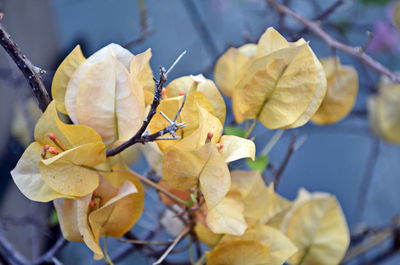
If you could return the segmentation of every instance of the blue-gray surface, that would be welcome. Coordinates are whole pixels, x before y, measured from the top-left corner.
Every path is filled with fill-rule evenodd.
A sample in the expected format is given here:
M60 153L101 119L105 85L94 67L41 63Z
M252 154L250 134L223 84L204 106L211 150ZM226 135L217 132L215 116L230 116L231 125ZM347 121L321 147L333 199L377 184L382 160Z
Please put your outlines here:
M190 74L204 73L211 77L213 63L217 55L230 46L243 44L246 36L254 40L269 26L273 26L277 19L262 1L250 0L171 0L167 1L147 0L149 24L155 30L144 42L130 49L135 53L143 51L150 46L153 50L152 66L155 71L160 64L167 66L185 49L188 53L173 71L172 77ZM341 203L350 226L353 227L357 211L356 207L360 184L367 170L368 160L375 139L371 134L366 119L354 115L335 125L322 127L309 124L297 130L300 134L309 136L303 146L295 153L284 175L279 192L291 199L295 198L298 188L303 187L312 191L325 191L335 194ZM138 7L136 0L54 0L54 5L61 46L61 50L70 49L78 42L83 43L86 56L110 42L125 44L139 35ZM381 142L377 165L374 171L371 187L363 220L370 225L378 225L386 223L396 214L400 212L400 195L398 191L400 184L400 148ZM366 38L365 30L370 29L373 21L382 17L386 12L381 8L358 8L359 12L354 12L355 6L349 0L331 20L340 22L350 19L361 26L349 34L351 43L356 45L365 42ZM375 81L377 77L372 71L363 69L356 61L338 52L343 62L357 65L361 76L360 94L355 109L365 109L367 86L372 84L368 76L372 76ZM195 23L199 23L183 1L192 1L199 11L201 17L210 33L213 44L207 43ZM272 150L270 161L277 163L281 161L286 150L291 132L287 132L277 146ZM257 145L261 149L273 133L258 125L254 133ZM318 56L329 56L331 51L324 45L311 36L307 35ZM65 264L76 264L76 256L70 253L82 248L72 243L64 252ZM307 16L313 17L313 9L306 5L304 0L292 1L296 10L300 10ZM141 222L142 227L151 224L152 211L148 209L145 214L145 221ZM142 258L136 256L129 259L126 264L147 264ZM82 264L86 264L91 255L88 251L82 254ZM387 58L380 58L391 67L397 67L396 62ZM331 1L321 1L320 5L324 7L329 5ZM398 264L399 260L393 260L386 264ZM289 20L290 25L297 25L294 21Z

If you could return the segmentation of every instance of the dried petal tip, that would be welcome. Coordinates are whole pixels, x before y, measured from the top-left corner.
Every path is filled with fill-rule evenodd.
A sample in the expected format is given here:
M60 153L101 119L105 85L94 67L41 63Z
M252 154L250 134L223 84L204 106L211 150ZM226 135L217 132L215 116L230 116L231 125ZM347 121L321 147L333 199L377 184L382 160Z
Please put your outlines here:
M179 96L184 96L186 93L184 91L180 91L179 94Z
M162 96L162 98L166 98L167 96L166 88L162 88L161 94Z
M49 153L56 155L60 153L56 150L57 149L51 146L48 148Z
M95 201L91 200L89 204L90 207L92 208L96 206L96 205Z
M55 141L57 138L55 134L54 133L50 133L49 135L48 133L48 136L50 140Z
M46 151L50 148L50 145L46 145L48 144L44 145L43 150Z
M206 137L205 143L210 143L212 139L214 134L212 133L214 132L208 132L207 135L207 139Z
M216 146L219 150L223 148L225 146L221 143L217 143Z

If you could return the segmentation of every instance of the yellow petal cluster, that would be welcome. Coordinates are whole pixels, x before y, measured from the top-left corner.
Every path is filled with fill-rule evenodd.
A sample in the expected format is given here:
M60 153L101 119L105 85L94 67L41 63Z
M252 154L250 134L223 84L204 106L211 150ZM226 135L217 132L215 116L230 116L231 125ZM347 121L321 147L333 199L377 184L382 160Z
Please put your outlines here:
M260 39L258 44L237 49L231 49L218 60L214 74L218 85L227 95L232 97L233 109L236 121L241 122L247 119L257 119L265 126L270 129L285 128L295 128L303 125L310 120L318 109L326 93L327 87L326 77L321 64L307 43L302 39L293 43L287 42L274 28L268 28Z
M98 186L99 180L98 172L91 168L104 162L106 158L105 155L105 146L102 141L100 136L92 129L86 126L65 124L59 119L54 101L47 108L45 112L39 120L36 126L34 136L35 142L28 146L21 158L14 169L11 173L14 181L23 194L30 199L36 201L48 201L58 198L75 198L84 196L90 193ZM52 153L45 149L50 147L54 150ZM55 137L55 140L51 140L50 136Z
M335 265L339 264L345 253L349 244L349 233L346 222L339 204L334 196L324 193L310 193L302 189L294 202L290 202L274 192L273 185L266 186L259 172L233 171L231 188L215 213L208 212L207 220L205 224L199 218L195 230L199 239L214 248L207 253L208 260L207 264L272 264L281 265L287 262L293 265ZM215 232L216 228L224 232Z
M154 87L149 61L152 55L150 50L135 56L127 50L116 44L110 44L86 59L78 45L65 59L57 70L52 83L52 92L58 110L68 115L74 124L81 124L89 126L96 130L101 136L105 144L111 144L129 139L140 127L143 121L145 108L144 87L147 91Z
M130 173L126 171L124 172L118 172L100 177L100 186L90 194L81 198L73 200L69 199L56 199L54 203L60 222L61 229L65 238L70 241L84 242L94 253L94 259L102 259L104 256L99 241L102 236L120 237L130 230L139 218L143 209L144 194L140 182Z
M370 97L368 101L368 112L370 120L370 124L373 131L376 135L391 143L400 143L400 85L396 83L392 83L387 77L382 77L379 87L378 94Z
M348 115L354 106L356 100L358 89L358 75L354 67L342 65L338 57L330 57L321 59L321 63L327 77L327 93L321 105L312 118L313 122L320 125L331 124L339 121Z

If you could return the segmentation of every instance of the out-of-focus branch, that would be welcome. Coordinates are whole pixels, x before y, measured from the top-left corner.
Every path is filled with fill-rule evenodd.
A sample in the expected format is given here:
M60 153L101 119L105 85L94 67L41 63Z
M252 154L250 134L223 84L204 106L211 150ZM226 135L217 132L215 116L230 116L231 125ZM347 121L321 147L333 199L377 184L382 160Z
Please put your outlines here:
M363 238L360 243L358 237L357 240L358 243L351 246L345 256L341 264L346 264L358 257L381 245L386 242L390 239L393 238L392 244L388 248L381 251L376 254L360 264L367 265L375 265L387 259L400 252L400 233L399 235L400 227L400 217L395 217L392 222L388 225L384 227L377 229L370 229L369 228L370 232L361 234Z
M6 238L0 231L0 251L3 255L2 256L7 259L8 262L13 265L22 265L29 264L29 263L14 247Z
M284 158L282 163L279 168L276 172L274 179L274 185L276 190L278 186L279 185L282 178L284 172L290 160L293 155L301 146L305 141L307 136L303 136L298 142L296 135L292 135L288 150L287 151Z
M358 192L358 197L356 211L356 222L361 222L367 203L368 196L370 188L379 156L380 146L380 139L374 139L372 144L370 153L367 162L364 174L360 188Z
M327 18L337 10L341 5L345 3L346 0L337 0L330 6L318 15L313 18L314 21L321 21ZM307 27L303 27L297 34L296 32L294 39L296 40L309 31Z
M39 104L39 107L43 112L51 101L51 99L45 87L41 78L41 75L45 73L45 71L33 65L22 52L19 48L17 44L13 41L11 37L5 30L2 24L0 22L0 44L14 61L18 67L29 83Z
M290 9L274 0L265 0L269 5L274 8L280 13L284 13L289 16L290 16L301 23L309 30L320 38L329 46L333 49L336 49L344 52L356 58L361 61L372 69L379 73L387 76L394 82L400 82L400 76L397 75L365 53L360 47L355 47L344 44L335 39L323 30L318 23L308 19L302 16Z
M67 245L68 241L65 240L63 236L60 236L60 237L52 247L37 260L34 262L30 264L33 265L39 265L48 262L52 262L53 259L58 251L60 251L63 247Z

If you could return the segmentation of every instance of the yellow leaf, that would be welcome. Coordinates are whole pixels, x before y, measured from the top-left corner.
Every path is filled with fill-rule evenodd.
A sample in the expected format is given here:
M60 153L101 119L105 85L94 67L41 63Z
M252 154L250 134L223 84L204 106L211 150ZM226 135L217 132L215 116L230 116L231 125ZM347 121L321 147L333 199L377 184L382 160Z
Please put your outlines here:
M145 52L138 54L134 56L131 62L130 69L130 73L135 75L139 82L143 86L145 99L146 104L151 104L155 87L155 83L153 77L153 73L150 66L150 60L152 56L152 52L150 48L145 51Z
M204 145L207 138L208 133L212 132L213 136L211 142L217 143L220 139L223 129L221 122L213 115L208 111L202 107L198 106L198 118L197 120L199 125L197 129L193 131L190 135L187 135L185 130L182 131L185 135L182 140L178 141L174 146L174 147L183 149L188 150L195 150L200 148ZM225 155L229 156L231 153Z
M72 76L76 70L85 60L85 58L79 45L77 45L62 62L55 73L52 83L51 92L52 96L56 103L57 110L67 115L67 111L65 105L65 95L68 84Z
M200 222L199 222L195 224L194 230L198 239L202 242L211 247L215 246L220 241L221 237L221 235L213 233L211 230Z
M200 181L200 189L205 199L207 207L210 210L218 204L225 196L228 192L230 187L230 177L228 168L214 143L208 143L199 149L188 151L172 147L168 149L164 156L163 169L163 179L173 188L181 190L188 189L196 186Z
M400 102L400 85L390 82L388 78L383 77L380 83L379 88L378 95L369 97L368 106L368 111L372 129L376 135L391 143L400 143L400 110L399 106Z
M101 183L97 189L91 194L76 200L64 199L59 199L54 201L63 234L66 239L72 241L83 241L95 253L95 259L100 259L104 256L99 244L100 237L105 236L120 237L130 230L142 212L144 195L141 186L138 190L134 183L128 180L122 181L126 178L133 178L127 175L116 177L116 172L111 176L119 180L113 184L120 183L120 185L115 187L105 178L101 177ZM117 174L130 174L129 172L125 173L121 172ZM137 196L142 197L139 200ZM139 181L134 180L137 184Z
M194 76L192 75L178 78L172 81L166 88L167 96L170 97L174 97L178 96L182 93L188 94L195 91L201 92L209 101L215 111L215 116L224 124L226 113L226 108L224 100L217 88L212 80L207 79L202 75L198 75Z
M95 129L102 137L103 141L107 144L111 144L117 141L124 141L130 138L141 126L144 116L144 98L142 86L135 75L129 73L128 68L133 57L130 52L115 44L112 44L100 50L86 60L75 72L68 85L65 97L65 105L69 116L74 123L87 125Z
M325 265L334 265L339 264L346 252L349 242L349 233L346 222L339 204L334 196L328 194L320 193L310 194L305 191L301 191L292 208L286 216L282 224L282 230L299 250L288 262L293 265L312 265L316 264Z
M246 218L252 219L264 223L268 221L268 220L282 211L290 207L290 203L285 199L275 193L273 186L267 187L266 186L260 172L252 171L241 171L237 170L231 172L231 179L232 181L231 192L238 191L241 195L241 199L244 204L244 214Z
M59 119L54 101L49 104L49 105L37 124L35 130L35 140L37 141L29 146L15 168L11 173L15 182L24 195L33 200L42 201L48 201L57 198L70 198L79 196L83 196L92 192L98 186L98 176L95 170L89 168L100 164L104 162L106 158L105 153L105 147L101 140L100 136L92 129L86 126L65 124Z
M292 256L297 252L297 248L293 244L282 232L277 229L264 225L259 225L249 228L243 235L239 236L235 236L227 235L222 238L222 243L228 242L232 242L240 240L251 240L265 244L267 246L269 258L267 263L261 263L264 264L274 264L278 265L282 264L288 260ZM251 251L248 255L252 255Z
M319 107L326 92L326 80L324 72L320 63L307 43L298 46L294 46L273 52L266 56L254 60L236 87L233 96L233 108L236 120L241 123L244 119L259 119L268 129L287 128L294 128L303 125L312 117Z
M104 145L101 143L90 143L63 152L51 158L40 161L39 165L40 173L44 182L57 192L63 194L70 196L75 196L79 197L84 196L92 192L98 185L99 176L95 169L89 169L88 167L97 165L104 161L104 156L100 155L104 150Z
M214 233L218 234L241 235L246 231L247 225L243 213L244 207L242 203L238 200L232 198L226 197L214 207L208 210L206 220L208 228Z
M44 182L40 174L38 165L41 159L41 154L43 150L43 146L36 142L34 142L27 148L18 162L15 168L11 173L14 181L17 186L24 195L31 200L35 201L46 202L50 201L54 199L65 197L69 197L63 194L57 192Z
M273 265L282 265L275 263L270 263L269 261L271 257L269 254L270 248L269 250L268 246L260 242L249 240L238 240L236 241L228 242L219 244L211 251L206 252L207 256L207 265Z
M156 142L149 142L145 144L140 146L142 153L143 153L146 160L150 167L160 176L162 175L162 164L163 154L160 150Z
M52 101L49 105L46 110L41 117L35 127L34 136L35 140L43 145L47 144L56 147L59 151L60 149L49 137L50 133L56 136L57 140L65 149L69 149L75 147L85 144L92 143L101 143L102 141L100 136L91 128L87 126L79 125L72 125L63 123L59 118L57 112L54 101Z
M335 123L347 116L353 107L357 96L358 88L358 76L356 70L351 66L344 66L340 64L339 58L331 57L320 60L327 77L327 93L321 105L315 114L312 119L313 122L321 125Z
M246 45L241 48L230 48L217 60L214 72L214 78L216 83L223 93L228 97L232 97L232 95L236 85L244 73L249 63L254 55L257 48L255 44L250 44Z
M223 146L220 150L220 152L224 158L226 163L238 160L238 159L247 158L255 159L255 155L256 149L254 142L250 140L236 136L230 135L225 135L220 138L219 143Z

